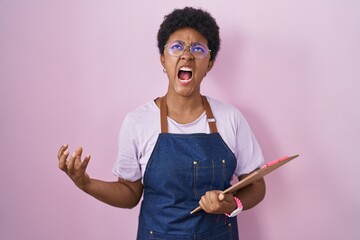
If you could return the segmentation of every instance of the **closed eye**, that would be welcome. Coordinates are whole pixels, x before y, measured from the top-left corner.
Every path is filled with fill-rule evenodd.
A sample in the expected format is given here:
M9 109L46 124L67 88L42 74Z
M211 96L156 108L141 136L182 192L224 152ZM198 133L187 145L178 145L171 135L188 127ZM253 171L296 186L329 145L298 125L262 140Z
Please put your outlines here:
M207 52L206 51L205 47L200 44L196 44L191 47L192 52L203 53Z
M169 46L170 51L171 50L180 51L184 49L184 45L179 42L176 42L172 44Z

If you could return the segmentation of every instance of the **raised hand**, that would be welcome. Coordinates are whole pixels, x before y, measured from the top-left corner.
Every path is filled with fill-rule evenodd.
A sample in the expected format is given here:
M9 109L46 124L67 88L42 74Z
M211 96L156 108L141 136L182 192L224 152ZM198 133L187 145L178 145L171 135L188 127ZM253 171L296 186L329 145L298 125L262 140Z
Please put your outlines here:
M82 151L82 147L77 147L74 153L69 157L68 144L63 144L60 148L57 156L59 161L58 164L59 168L66 173L75 184L75 185L79 187L80 189L85 190L86 186L86 185L90 183L90 178L86 171L87 166L90 160L90 155L86 155L82 161L81 159Z

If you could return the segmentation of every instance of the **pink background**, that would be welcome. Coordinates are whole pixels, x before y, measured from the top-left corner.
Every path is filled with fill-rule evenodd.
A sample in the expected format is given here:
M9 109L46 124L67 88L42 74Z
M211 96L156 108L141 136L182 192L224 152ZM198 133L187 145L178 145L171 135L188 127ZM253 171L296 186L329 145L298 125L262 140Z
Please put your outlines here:
M248 119L262 147L267 161L280 157L299 153L301 157L277 172L266 177L267 193L265 200L257 207L241 214L238 221L242 239L265 240L341 239L346 240L360 239L359 219L360 215L359 159L360 137L360 2L355 0L304 0L216 1L212 0L192 1L92 1L0 0L0 107L1 111L0 138L1 161L0 174L0 239L50 239L54 240L73 239L135 239L139 207L129 210L110 207L79 191L57 167L56 153L60 145L67 142L72 150L80 144L93 156L88 169L91 176L105 180L116 180L111 171L117 149L116 143L119 127L127 112L165 93L167 80L162 71L156 46L156 33L164 15L176 7L200 6L212 13L221 28L222 47L214 68L203 83L203 93L238 107Z

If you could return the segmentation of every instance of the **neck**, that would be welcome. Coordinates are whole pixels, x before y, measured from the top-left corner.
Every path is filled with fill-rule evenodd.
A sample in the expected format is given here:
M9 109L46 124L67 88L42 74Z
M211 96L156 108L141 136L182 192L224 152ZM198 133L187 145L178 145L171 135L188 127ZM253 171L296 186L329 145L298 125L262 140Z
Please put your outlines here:
M184 96L170 94L168 93L166 97L167 101L168 116L173 119L179 123L189 123L195 120L202 114L204 110L202 100L200 93L197 94L193 96L184 97Z

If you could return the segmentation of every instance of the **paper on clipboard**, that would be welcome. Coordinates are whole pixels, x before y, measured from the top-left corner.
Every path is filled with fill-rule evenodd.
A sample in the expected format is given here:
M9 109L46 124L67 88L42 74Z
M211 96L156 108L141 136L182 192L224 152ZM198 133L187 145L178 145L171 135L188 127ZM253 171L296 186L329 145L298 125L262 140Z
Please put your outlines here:
M288 156L275 160L266 164L259 169L256 170L251 173L246 177L240 181L223 191L223 193L234 193L241 189L258 180L266 175L271 172L299 156L300 155L295 155L288 157ZM198 212L202 208L199 206L189 213L192 214Z

